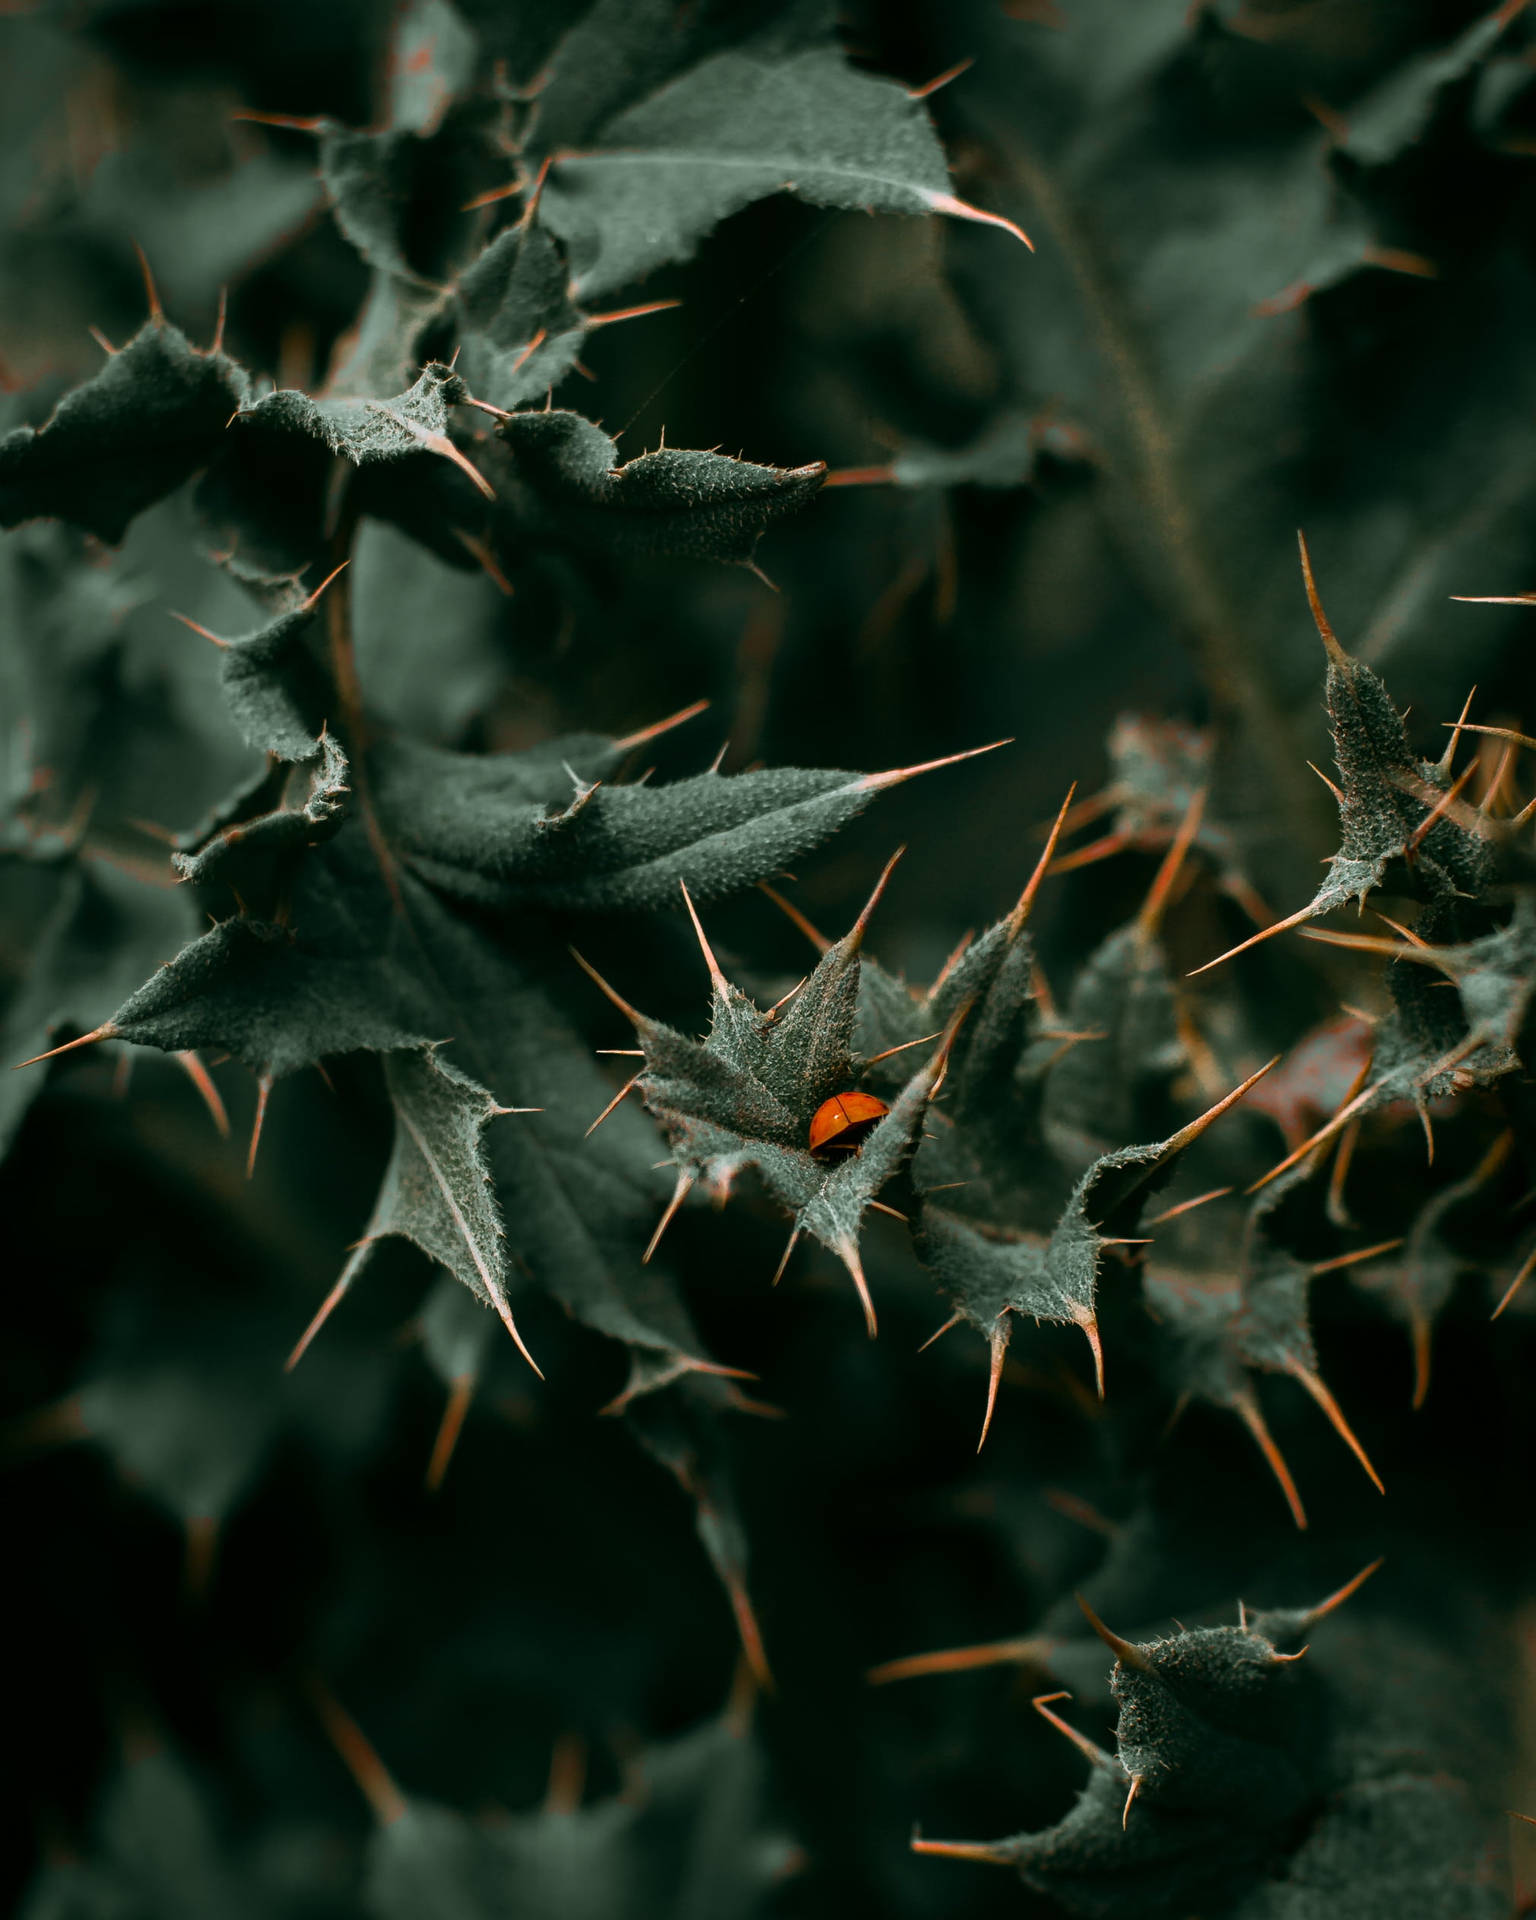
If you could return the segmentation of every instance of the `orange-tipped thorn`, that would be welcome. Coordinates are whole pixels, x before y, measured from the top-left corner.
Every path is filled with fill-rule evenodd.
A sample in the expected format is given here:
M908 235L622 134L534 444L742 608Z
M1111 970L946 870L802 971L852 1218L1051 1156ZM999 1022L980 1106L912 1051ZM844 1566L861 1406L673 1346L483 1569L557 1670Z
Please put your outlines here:
M863 1270L856 1242L849 1237L839 1242L836 1250L847 1268L854 1282L864 1314L868 1334L871 1339L876 1338L878 1330L875 1310Z
M531 358L547 337L547 327L540 327L519 352L508 372L509 377L516 374Z
M1286 1463L1264 1420L1256 1399L1250 1394L1246 1393L1234 1402L1235 1408L1250 1432L1281 1489L1298 1530L1306 1530L1308 1522L1300 1496Z
M476 1377L473 1373L458 1375L453 1381L434 1443L424 1481L427 1491L435 1493L440 1490L463 1427L475 1391Z
M136 241L134 246L139 262L145 286L149 320L151 324L162 324L165 318L162 302L144 248Z
M599 988L606 998L642 1032L647 1024L644 1017L633 1008L584 958L573 946L569 950L577 963Z
M1313 909L1310 904L1258 931L1235 946L1189 972L1188 977L1195 977L1220 965L1242 953L1290 929L1300 925L1312 916Z
M17 1064L14 1070L43 1062L97 1042L118 1037L118 1030L109 1022L86 1034Z
M711 702L707 699L700 699L671 715L625 736L613 740L612 747L615 753L625 753L666 733L708 710Z
M920 1353L925 1351L949 1331L961 1323L965 1317L962 1312L957 1311L923 1342L917 1350Z
M1322 606L1316 585L1305 535L1298 529L1297 538L1308 603L1319 635L1332 663L1339 668L1347 667L1351 663L1330 625Z
M834 943L819 931L795 905L766 881L758 881L758 887L820 952L825 953Z
M995 1665L1012 1664L1045 1668L1058 1643L1044 1638L1028 1637L898 1658L870 1669L866 1677L869 1684L879 1685L910 1678L972 1670Z
M706 962L714 991L721 1000L728 1000L730 989L707 938L685 883L679 882L684 902Z
M308 1691L323 1726L344 1765L367 1800L380 1824L387 1826L400 1819L408 1811L405 1798L390 1776L376 1752L359 1727L318 1679L310 1678Z
M872 892L845 940L849 953L859 951L869 924L886 888L893 870L906 851L905 846L900 846L890 857L877 880Z
M526 184L526 178L521 178L502 186L485 191L473 198L459 209L460 212L477 211L520 193Z
M1023 243L1028 250L1034 251L1033 243L1026 232L1019 225L1003 216L980 209L947 193L927 192L923 196L932 212L977 223L995 226L1009 233Z
M1397 1237L1314 1264L1308 1270L1313 1277L1359 1264L1386 1253L1393 1251L1404 1244L1404 1237Z
M584 1138L589 1138L618 1107L634 1088L644 1073L643 1068L630 1078L587 1129Z
M760 1628L746 1588L740 1577L722 1573L735 1620L742 1654L759 1689L764 1692L772 1692L774 1684Z
M1032 1698L1031 1705L1037 1713L1064 1736L1096 1767L1112 1770L1118 1768L1119 1762L1051 1709L1053 1702L1072 1699L1072 1695L1064 1689Z
M1203 1113L1180 1130L1165 1143L1165 1153L1182 1152L1222 1115L1240 1100L1277 1065L1281 1057L1277 1055Z
M534 1360L517 1327L504 1290L484 1262L478 1250L471 1242L467 1230L464 1236L485 1289L498 1316L524 1359L540 1380L545 1378L540 1367ZM450 1209L457 1215L457 1205L449 1199ZM447 1199L446 1186L442 1191Z
M1534 1248L1520 1267L1489 1318L1495 1320L1504 1313L1536 1266L1536 1248Z
M1230 1195L1234 1190L1230 1185L1211 1190L1193 1198L1170 1207L1146 1222L1150 1227L1165 1224L1216 1199Z
M328 123L324 116L305 117L241 108L232 111L229 117L233 120L314 134L325 128Z
M893 484L897 475L894 465L888 463L881 465L871 465L830 470L824 483L825 488Z
M1140 1776L1132 1776L1122 1812L1122 1831L1128 1831L1128 1819L1131 1808L1137 1797L1141 1787L1142 1781Z
M1470 732L1501 739L1514 745L1529 748L1536 748L1536 738L1510 729L1494 725L1483 725L1468 722L1463 719L1455 723L1441 723L1461 731Z
M1381 1493L1385 1493L1384 1485L1360 1442L1351 1428L1333 1396L1319 1376L1294 1361L1288 1369L1310 1394L1358 1460L1368 1477Z
M1384 1563L1383 1555L1365 1567L1350 1580L1306 1613L1306 1623L1310 1626L1325 1618L1347 1602Z
M367 1241L360 1243L351 1259L294 1347L285 1364L285 1371L292 1371L301 1359L330 1316L352 1285L359 1265L356 1255L360 1248L367 1245Z
M203 1100L220 1135L227 1138L230 1132L230 1125L224 1103L206 1067L195 1050L183 1050L173 1056L186 1073Z
M1125 850L1133 844L1133 836L1127 832L1116 830L1099 837L1057 858L1052 865L1051 873L1060 875L1100 862Z
M1426 1400L1430 1382L1432 1347L1432 1327L1428 1317L1419 1307L1410 1308L1410 1335L1413 1363L1414 1381L1411 1405L1414 1411L1421 1409Z
M1007 1319L1008 1308L996 1320L989 1336L990 1356L988 1388L984 1418L977 1449L978 1455L984 1446L992 1422L1001 1377L1011 1331L1011 1324Z
M1152 941L1156 936L1174 884L1190 847L1199 829L1207 796L1205 788L1199 788L1194 794L1174 838L1163 859L1136 920L1138 937L1144 944Z
M1337 1114L1246 1191L1250 1194L1259 1191L1341 1130L1374 1099L1380 1088L1380 1083L1373 1083L1365 1087L1343 1106Z
M793 1228L772 1279L771 1283L775 1288L782 1278L800 1236L801 1229L798 1225Z
M1156 1669L1141 1649L1115 1633L1103 1623L1081 1595L1077 1594L1075 1598L1091 1629L1117 1657L1121 1664L1146 1674L1155 1675Z
M926 762L861 776L854 782L857 787L870 792L881 791L923 774L976 757L1013 743L1010 737L973 749L967 750Z
M695 1183L695 1176L685 1170L679 1173L674 1191L642 1256L642 1264L649 1264L665 1231Z
M974 56L968 56L947 69L931 80L917 87L908 90L908 99L919 100L928 97L967 71L974 63Z
M876 1305L870 1296L870 1283L864 1279L864 1265L858 1256L858 1242L854 1240L838 1240L837 1245L837 1256L852 1274L852 1283L858 1292L858 1304L864 1308L864 1325L873 1341L879 1329L876 1319Z
M867 1066L940 1038L942 1029L886 1049L872 1056L868 1056L863 1065Z
M326 590L350 564L350 560L344 560L331 571L309 595L302 604L300 611L307 612L315 607Z
M1419 824L1406 844L1405 853L1410 856L1415 854L1433 827L1454 805L1477 769L1478 762L1474 759L1438 800Z
M1093 1356L1097 1397L1102 1401L1105 1397L1104 1363L1102 1345L1098 1325L1095 1317L1091 1314L1076 1323L1081 1326L1090 1346Z
M680 298L672 297L639 304L622 309L587 315L586 324L589 331L609 325L679 307L684 303Z
M1439 763L1440 772L1448 773L1453 763L1455 754L1459 746L1460 736L1465 727L1477 689L1475 683L1465 700L1463 708L1457 722L1453 723L1445 723L1451 730L1451 739L1448 743Z
M1309 760L1306 764L1328 788L1334 797L1341 810L1347 806L1347 800L1343 791L1336 782L1314 763Z
M1007 1866L1014 1865L1014 1855L1001 1843L981 1843L927 1840L915 1833L909 1843L910 1851L920 1855L968 1860Z
M1076 782L1073 782L1050 829L1045 846L1027 883L1008 919L1008 937L1011 942L1016 939L1026 922L1039 889L1050 867L1076 793Z
M257 1099L245 1169L247 1180L253 1177L256 1160L275 1077L268 1071L258 1077Z

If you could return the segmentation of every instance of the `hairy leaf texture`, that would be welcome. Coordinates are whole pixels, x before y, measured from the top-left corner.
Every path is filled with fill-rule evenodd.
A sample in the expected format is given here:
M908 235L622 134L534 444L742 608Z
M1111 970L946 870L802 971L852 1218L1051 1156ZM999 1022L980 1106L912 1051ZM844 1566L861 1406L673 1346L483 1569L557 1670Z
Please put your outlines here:
M694 1040L629 1008L604 986L634 1022L646 1061L636 1085L670 1143L679 1181L662 1226L696 1183L723 1199L740 1173L750 1168L793 1219L795 1238L805 1231L840 1256L856 1283L872 1335L876 1324L858 1253L859 1228L867 1207L910 1160L953 1036L953 1026L939 1050L908 1079L855 1152L819 1156L811 1147L811 1123L826 1101L857 1089L863 1066L853 1052L864 932L879 889L849 933L828 947L814 970L784 1003L763 1011L725 978L699 930L711 977L711 1025L707 1040Z
M1191 1242L1199 1245L1207 1266L1180 1265L1176 1251L1164 1262L1159 1248L1150 1256L1142 1287L1147 1311L1165 1328L1169 1343L1169 1384L1182 1401L1193 1395L1229 1409L1241 1418L1277 1479L1297 1526L1307 1525L1302 1500L1266 1424L1255 1389L1255 1377L1265 1372L1291 1376L1313 1397L1379 1488L1381 1483L1350 1426L1322 1380L1308 1315L1309 1266L1285 1249L1277 1223L1289 1191L1296 1189L1302 1176L1295 1172L1260 1195L1238 1227L1230 1207L1218 1224L1208 1214L1191 1216L1185 1223Z
M0 525L9 527L45 515L69 522L112 544L122 539L131 520L204 466L216 450L229 417L248 399L247 375L220 350L197 350L180 331L156 314L121 350L113 352L95 378L65 396L41 428L19 427L0 440Z
M670 553L748 565L760 536L770 523L802 505L820 488L826 468L820 463L786 471L716 454L663 448L619 464L616 443L591 422L574 413L535 410L516 413L498 426L498 436L511 450L516 506L525 531L577 548L636 553Z
M945 160L923 106L891 81L854 71L831 46L768 54L730 50L707 59L607 122L588 145L558 160L541 204L541 216L566 243L583 298L637 280L666 261L689 258L710 228L752 202L787 188L814 205L906 214L967 211L952 196Z
M727 1716L640 1756L631 1793L584 1807L555 1807L486 1827L442 1806L412 1798L377 1833L370 1848L366 1910L381 1920L595 1920L748 1919L764 1910L770 1882L784 1850L764 1824L761 1759L747 1729Z

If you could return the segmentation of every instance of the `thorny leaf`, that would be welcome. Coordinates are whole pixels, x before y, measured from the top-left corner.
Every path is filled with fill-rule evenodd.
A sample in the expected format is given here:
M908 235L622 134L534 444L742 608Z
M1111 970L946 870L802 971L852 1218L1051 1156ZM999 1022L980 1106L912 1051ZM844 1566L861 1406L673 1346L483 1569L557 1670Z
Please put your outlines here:
M635 281L666 261L690 258L709 229L756 200L787 188L814 205L913 215L946 212L977 218L951 194L947 166L923 105L891 81L851 69L837 49L822 47L771 55L729 50L705 60L613 119L582 150L559 156L541 203L541 216L568 246L582 298Z
M195 349L180 331L155 315L84 385L65 395L42 428L18 427L0 441L0 526L44 516L62 519L112 544L121 540L133 518L205 465L216 450L231 413L246 403L249 386L244 372L220 351Z

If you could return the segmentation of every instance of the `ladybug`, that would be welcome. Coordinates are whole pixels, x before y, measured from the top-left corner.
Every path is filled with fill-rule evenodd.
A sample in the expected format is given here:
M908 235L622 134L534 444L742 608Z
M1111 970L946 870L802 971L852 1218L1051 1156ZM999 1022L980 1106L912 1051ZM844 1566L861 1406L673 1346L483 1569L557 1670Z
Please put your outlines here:
M889 1109L886 1102L866 1092L851 1091L830 1097L819 1107L811 1120L809 1132L809 1148L814 1157L826 1160L857 1154L870 1133Z

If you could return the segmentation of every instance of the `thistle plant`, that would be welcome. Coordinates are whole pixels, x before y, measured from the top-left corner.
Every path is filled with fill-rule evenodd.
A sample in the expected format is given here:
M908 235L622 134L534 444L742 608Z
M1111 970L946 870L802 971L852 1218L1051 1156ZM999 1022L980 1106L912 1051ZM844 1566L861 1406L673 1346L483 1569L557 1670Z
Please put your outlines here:
M813 0L275 5L266 15L97 0L0 19L0 528L0 1169L18 1279L3 1428L25 1650L13 1705L28 1772L6 1868L26 1920L672 1920L867 1913L1140 1920L1510 1920L1530 1908L1526 1345L1536 1310L1536 777L1529 688L1532 27L1521 7L1030 3L833 11Z

